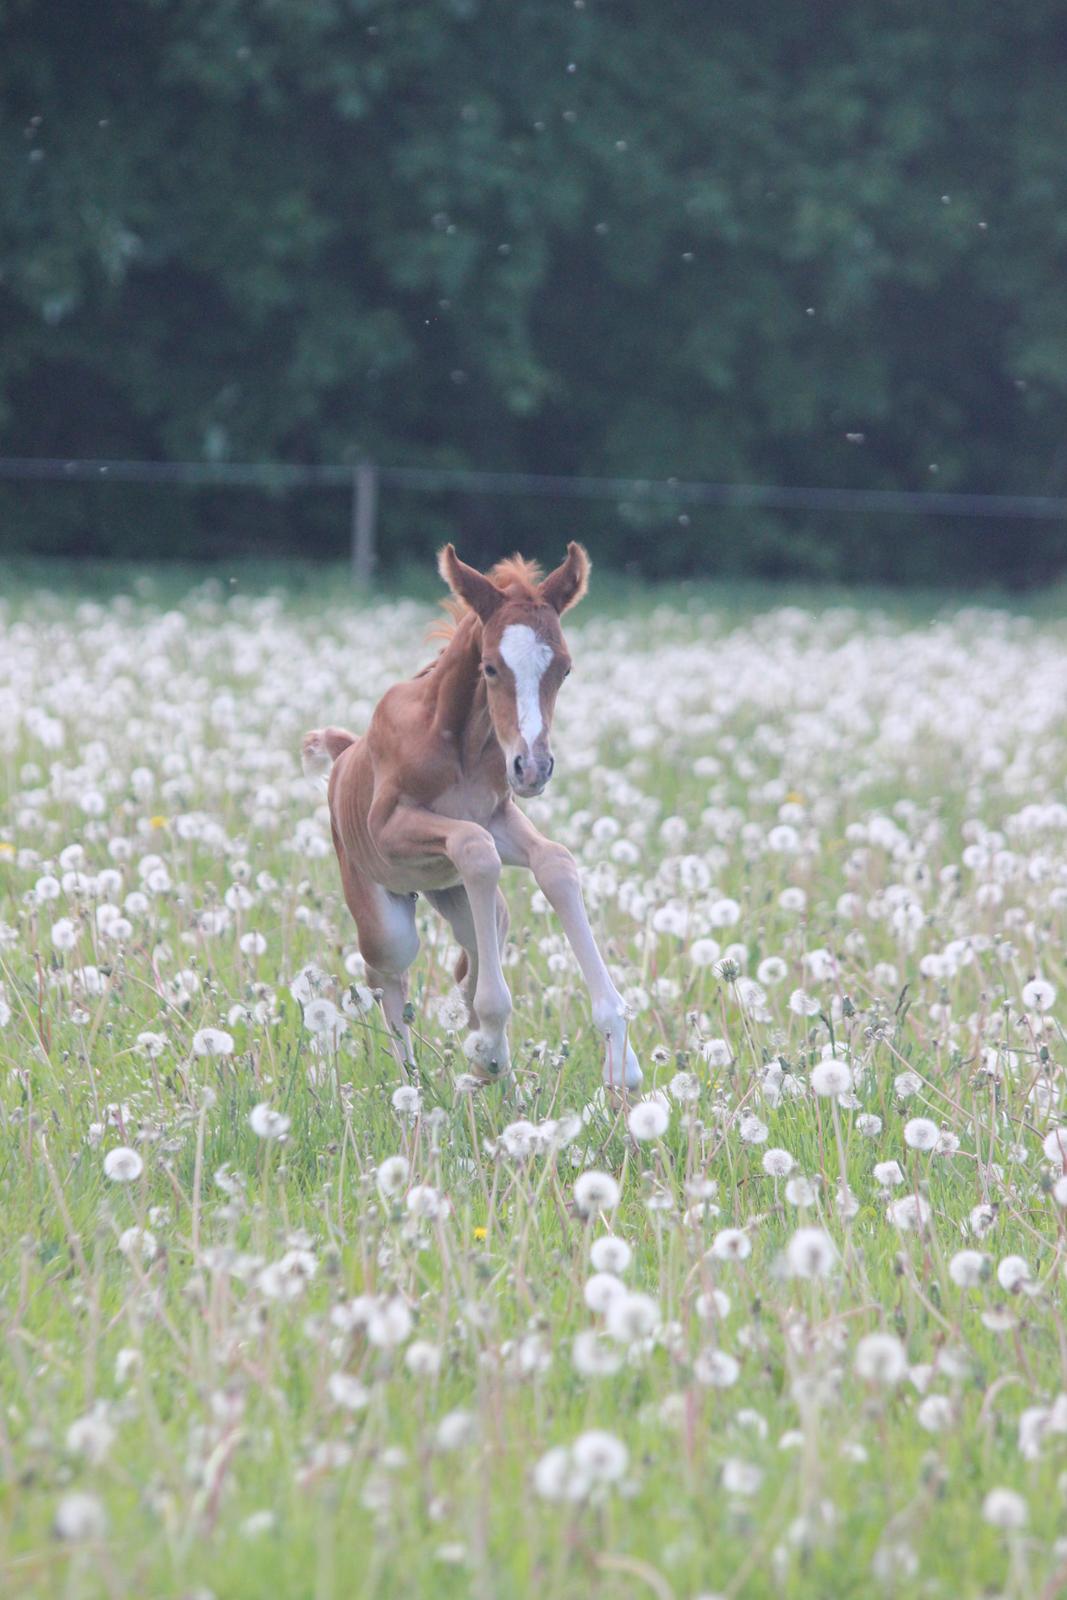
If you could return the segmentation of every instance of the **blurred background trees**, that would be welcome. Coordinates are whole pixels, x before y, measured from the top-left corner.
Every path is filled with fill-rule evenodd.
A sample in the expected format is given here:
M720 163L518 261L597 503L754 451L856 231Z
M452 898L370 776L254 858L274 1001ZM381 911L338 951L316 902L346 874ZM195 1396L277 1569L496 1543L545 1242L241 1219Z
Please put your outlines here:
M1067 95L1067 14L1047 0L1009 9L776 1L760 8L728 0L231 0L0 0L3 183L0 187L0 450L3 454L408 463L567 473L1053 494L1067 492ZM384 508L384 556L420 556L447 528L475 560L515 544L555 554L564 535L585 534L596 554L649 573L738 572L1033 582L1060 569L1065 534L1046 524L961 524L731 512L668 514L635 507L396 497ZM250 493L2 487L6 546L140 555L265 549L337 556L344 547L345 510L327 494L272 500Z

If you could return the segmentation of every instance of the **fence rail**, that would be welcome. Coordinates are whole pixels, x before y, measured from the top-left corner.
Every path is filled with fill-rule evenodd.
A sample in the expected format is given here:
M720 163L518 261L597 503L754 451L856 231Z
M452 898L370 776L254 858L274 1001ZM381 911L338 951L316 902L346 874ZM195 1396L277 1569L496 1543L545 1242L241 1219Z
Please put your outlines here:
M224 486L282 490L300 488L346 488L351 494L350 545L353 576L362 583L371 579L376 559L378 510L382 491L392 488L425 493L453 492L567 499L604 499L707 506L839 513L862 511L909 515L1067 521L1067 498L1029 495L734 484L673 479L629 479L476 471L459 469L382 466L366 459L353 465L334 464L175 462L0 457L0 479L63 482L130 482L201 487Z

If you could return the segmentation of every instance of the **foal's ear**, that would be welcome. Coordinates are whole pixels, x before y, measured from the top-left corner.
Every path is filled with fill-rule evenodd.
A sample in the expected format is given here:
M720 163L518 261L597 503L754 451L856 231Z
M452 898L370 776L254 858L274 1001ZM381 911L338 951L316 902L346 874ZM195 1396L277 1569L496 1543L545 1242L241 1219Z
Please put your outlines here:
M591 563L587 553L582 545L573 541L568 544L567 557L561 565L543 580L540 591L542 598L558 612L562 613L582 599L587 590Z
M438 558L438 571L449 588L473 610L483 623L487 622L507 597L490 579L458 558L453 545L449 543L441 551Z

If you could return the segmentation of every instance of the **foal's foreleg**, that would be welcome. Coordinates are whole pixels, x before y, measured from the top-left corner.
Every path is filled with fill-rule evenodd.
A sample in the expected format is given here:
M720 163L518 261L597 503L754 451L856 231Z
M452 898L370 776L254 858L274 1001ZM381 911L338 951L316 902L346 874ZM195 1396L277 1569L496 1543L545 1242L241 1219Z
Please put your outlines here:
M517 807L509 804L499 822L494 821L492 831L503 863L522 866L532 871L537 884L555 910L590 991L594 1024L605 1040L604 1082L611 1088L638 1088L643 1074L629 1041L623 1001L608 971L595 940L584 904L577 865L568 849L542 836Z

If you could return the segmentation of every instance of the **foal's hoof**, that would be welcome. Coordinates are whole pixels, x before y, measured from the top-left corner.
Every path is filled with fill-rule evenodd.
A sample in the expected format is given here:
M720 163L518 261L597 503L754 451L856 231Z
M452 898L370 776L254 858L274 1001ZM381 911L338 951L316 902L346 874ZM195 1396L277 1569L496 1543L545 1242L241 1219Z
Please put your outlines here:
M620 1066L614 1058L614 1053L609 1049L603 1073L605 1087L608 1093L621 1102L624 1091L633 1091L639 1089L643 1081L643 1074L635 1053L628 1043L625 1048L625 1061Z
M472 1071L487 1082L499 1081L510 1072L510 1059L507 1041L494 1038L483 1030L476 1030L468 1035L464 1043L464 1052L471 1066Z

